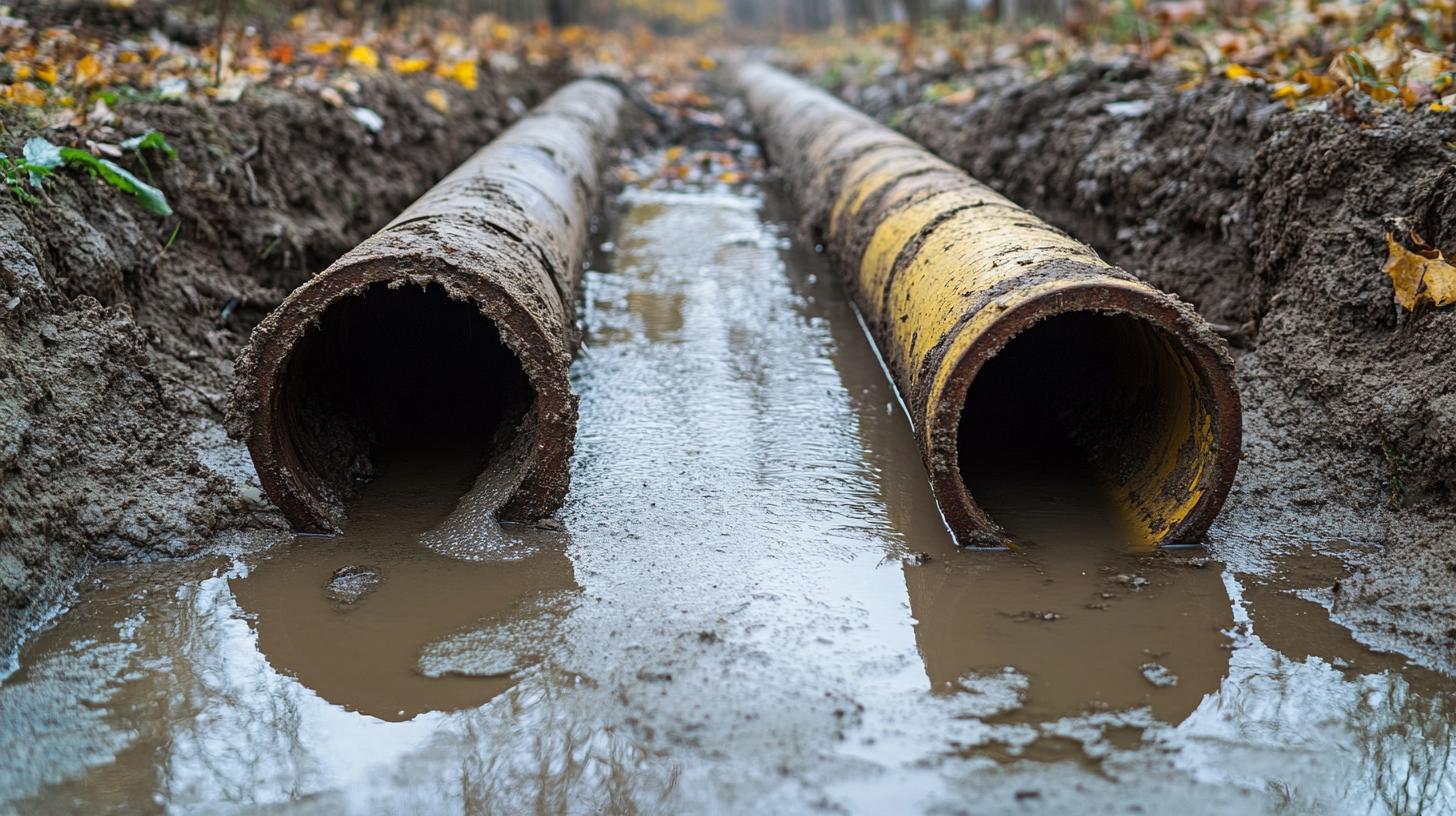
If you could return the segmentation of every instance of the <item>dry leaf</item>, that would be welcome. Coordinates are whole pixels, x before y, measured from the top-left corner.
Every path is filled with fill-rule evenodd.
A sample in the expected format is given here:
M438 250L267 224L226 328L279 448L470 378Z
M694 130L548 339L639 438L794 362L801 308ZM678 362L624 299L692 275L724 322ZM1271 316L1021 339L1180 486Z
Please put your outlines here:
M1410 311L1423 301L1427 301L1438 307L1456 303L1456 267L1446 261L1440 252L1432 250L1424 254L1408 250L1389 233L1387 233L1388 257L1384 269L1393 282L1395 301L1403 308Z
M90 53L78 60L75 69L75 76L78 83L82 85L88 84L102 73L102 65L99 59Z
M435 88L427 91L424 95L424 101L441 114L446 114L449 110L449 99L442 90Z
M347 61L351 66L369 69L376 69L379 64L379 55L371 48L364 45L354 45L350 50L347 57Z

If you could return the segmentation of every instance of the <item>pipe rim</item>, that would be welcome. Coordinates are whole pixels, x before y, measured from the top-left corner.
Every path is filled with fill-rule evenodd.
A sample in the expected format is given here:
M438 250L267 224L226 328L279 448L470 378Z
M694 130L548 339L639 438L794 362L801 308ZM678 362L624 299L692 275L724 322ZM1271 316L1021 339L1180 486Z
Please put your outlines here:
M1209 388L1213 404L1214 456L1204 492L1191 511L1154 543L1158 547L1199 540L1218 515L1233 484L1241 455L1242 409L1231 358L1208 329L1196 329L1202 322L1176 299L1141 284L1099 281L1082 283L1037 295L1010 307L973 341L954 363L939 400L931 408L924 441L931 485L947 524L958 542L970 546L1003 546L1012 539L972 497L960 473L959 423L971 385L982 367L1024 331L1049 318L1079 312L1128 316L1144 321L1176 340Z
M526 460L521 464L519 482L499 511L501 516L526 517L550 514L560 504L550 483L551 473L564 473L574 445L575 407L564 366L552 362L553 344L539 321L502 287L483 277L424 259L392 259L388 262L374 259L326 271L295 291L260 323L255 331L256 361L246 375L258 407L253 413L246 440L262 488L283 513L297 533L334 534L340 531L343 518L305 478L303 466L297 460L284 422L276 422L284 377L293 355L316 321L338 302L361 295L372 286L441 285L447 297L466 299L497 327L502 342L515 357L534 392L534 406L527 415L532 437ZM420 271L400 272L401 263L418 267Z

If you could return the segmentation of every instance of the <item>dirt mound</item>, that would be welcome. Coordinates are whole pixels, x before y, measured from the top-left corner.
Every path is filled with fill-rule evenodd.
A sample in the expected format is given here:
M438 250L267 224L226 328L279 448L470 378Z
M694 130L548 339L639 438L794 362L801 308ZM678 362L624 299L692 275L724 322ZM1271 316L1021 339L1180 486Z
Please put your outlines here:
M1127 65L1086 66L1055 79L1033 80L1005 68L951 77L891 79L841 92L1017 201L1093 245L1105 258L1190 301L1240 348L1238 370L1247 408L1245 458L1234 503L1286 534L1354 538L1384 547L1337 594L1336 611L1400 631L1424 652L1450 658L1456 641L1447 631L1456 608L1449 586L1456 567L1456 526L1449 506L1456 488L1456 309L1398 311L1384 265L1387 232L1407 225L1450 256L1456 251L1456 117L1376 107L1353 96L1337 107L1290 111L1264 88L1218 81L1181 93L1173 81ZM975 85L975 100L954 106L920 101L921 88L931 79Z
M6 192L0 199L0 581L0 651L6 651L29 619L26 609L43 609L85 560L188 551L222 527L278 523L253 485L245 452L221 432L222 411L234 356L254 324L295 286L371 233L542 97L561 78L555 70L481 76L479 92L453 91L448 117L428 105L419 86L383 73L363 85L352 104L376 114L381 122L349 105L333 107L313 92L257 88L236 104L123 102L116 138L153 129L163 132L180 156L175 160L148 160L150 172L178 215L167 220L150 215L118 191L75 173L54 179L40 203L26 205ZM36 129L20 110L4 112L5 151L14 154ZM140 176L147 171L131 158L123 163ZM47 133L54 142L76 139L73 134Z

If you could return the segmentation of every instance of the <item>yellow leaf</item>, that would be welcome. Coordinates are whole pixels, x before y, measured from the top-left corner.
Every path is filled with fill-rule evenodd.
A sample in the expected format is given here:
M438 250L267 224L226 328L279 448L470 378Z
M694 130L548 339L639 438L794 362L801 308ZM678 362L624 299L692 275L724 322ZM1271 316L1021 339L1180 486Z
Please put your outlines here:
M1254 77L1254 73L1244 66L1236 63L1232 63L1225 68L1225 76L1231 80L1239 80Z
M13 70L13 78L16 80L23 80L27 79L32 75L32 71L30 65L21 64L15 66Z
M1395 302L1408 311L1414 309L1419 299L1419 291L1424 274L1425 259L1407 250L1395 240L1392 234L1387 233L1388 257L1384 269L1393 282Z
M1438 307L1450 305L1456 302L1456 267L1442 260L1428 261L1425 276L1426 293L1430 300Z
M100 75L102 71L102 65L99 59L90 53L78 60L75 69L75 75L77 82L84 85L89 83Z
M1439 307L1456 303L1456 267L1446 261L1440 252L1430 252L1431 258L1408 250L1387 232L1388 257L1384 269L1393 281L1395 302L1408 311L1412 310L1423 301L1428 301Z
M390 57L390 67L398 74L405 75L417 73L422 71L429 67L429 60L421 58L414 58L402 59Z
M46 98L44 92L29 82L20 82L7 87L4 97L20 105L37 106L43 105Z
M448 73L448 77L467 90L475 90L478 86L478 70L475 60L462 60L454 64Z
M34 66L34 73L37 78L49 84L55 84L58 79L58 74L56 68L48 63Z
M1432 112L1448 112L1451 110L1451 106L1440 102L1432 102L1427 109Z
M368 69L377 69L379 65L379 55L371 48L364 45L355 45L349 51L347 57L348 64L356 67Z
M449 99L442 90L435 88L427 91L424 95L424 101L441 114L446 114L449 110Z
M709 56L698 57L697 64L700 70L707 71L713 71L717 66L716 60Z
M136 0L107 0L107 5L113 9L131 9L135 4Z
M673 146L668 149L665 154L665 163L670 164L675 164L683 155L686 149L682 146Z
M329 53L334 50L336 43L330 40L324 40L311 43L306 47L307 52L314 55L324 55Z

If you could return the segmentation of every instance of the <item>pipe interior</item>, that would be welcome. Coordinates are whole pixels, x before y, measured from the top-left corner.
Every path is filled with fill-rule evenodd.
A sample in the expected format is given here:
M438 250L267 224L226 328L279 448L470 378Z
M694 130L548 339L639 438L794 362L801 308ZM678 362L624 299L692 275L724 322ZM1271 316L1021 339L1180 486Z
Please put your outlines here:
M390 287L376 283L361 295L335 301L295 347L285 368L276 416L286 452L324 500L341 508L365 482L390 473L421 473L436 478L446 471L458 476L462 494L494 459L503 455L516 434L526 432L535 394L517 358L503 343L494 323L468 301L451 299L439 285Z
M1207 390L1189 353L1170 333L1137 316L1092 312L1073 312L1049 317L1019 333L980 369L969 387L958 430L958 458L963 483L975 503L1012 538L1070 537L1067 524L1047 524L1052 517L1138 547L1157 543L1211 470L1212 446Z

